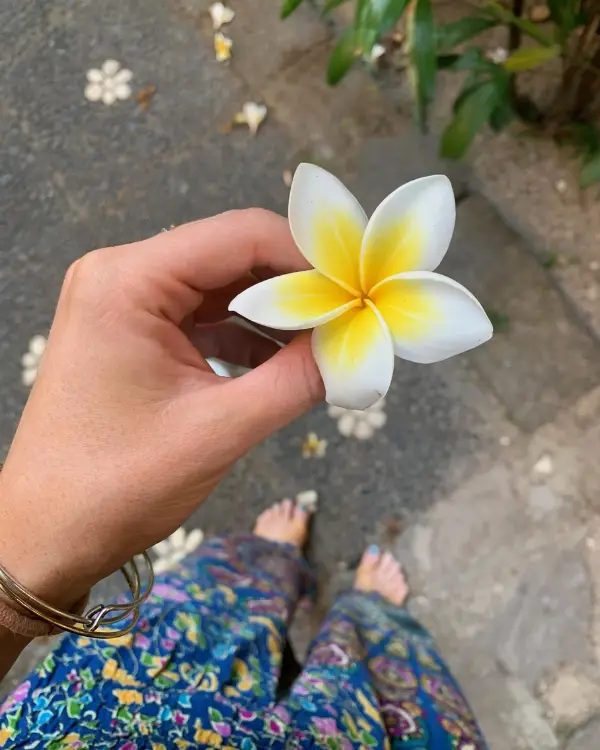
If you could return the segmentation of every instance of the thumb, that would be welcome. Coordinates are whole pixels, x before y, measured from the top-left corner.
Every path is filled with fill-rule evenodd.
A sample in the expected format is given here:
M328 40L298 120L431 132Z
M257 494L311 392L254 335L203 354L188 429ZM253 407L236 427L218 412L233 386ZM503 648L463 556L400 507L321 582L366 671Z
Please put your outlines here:
M236 440L243 444L239 446L244 452L302 415L324 399L325 389L311 350L310 331L301 334L266 362L240 378L230 381L227 385L227 408L230 412L231 423L236 425Z

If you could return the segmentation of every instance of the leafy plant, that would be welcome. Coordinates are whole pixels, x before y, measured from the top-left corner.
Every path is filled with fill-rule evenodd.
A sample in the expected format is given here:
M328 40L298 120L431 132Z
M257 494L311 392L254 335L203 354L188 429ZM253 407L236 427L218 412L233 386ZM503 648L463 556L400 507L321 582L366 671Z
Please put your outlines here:
M584 189L600 181L600 132L596 124L600 111L600 0L546 0L551 20L541 26L526 17L526 0L469 0L473 12L451 23L436 24L432 0L322 0L322 11L325 17L346 1L354 4L354 20L342 35L330 58L326 77L331 85L339 83L358 59L370 57L375 44L383 41L402 19L406 32L406 58L408 75L413 93L415 116L419 126L426 129L428 109L435 96L436 77L439 70L455 71L465 76L462 89L454 103L452 116L441 137L440 150L442 156L457 159L465 154L478 133L487 125L498 133L516 119L540 133L573 147L581 160L580 185ZM557 70L555 92L548 105L543 109L520 89L520 74L552 62ZM505 56L491 54L477 39L481 34L497 26L505 28L507 43ZM284 0L282 15L287 17L304 0Z

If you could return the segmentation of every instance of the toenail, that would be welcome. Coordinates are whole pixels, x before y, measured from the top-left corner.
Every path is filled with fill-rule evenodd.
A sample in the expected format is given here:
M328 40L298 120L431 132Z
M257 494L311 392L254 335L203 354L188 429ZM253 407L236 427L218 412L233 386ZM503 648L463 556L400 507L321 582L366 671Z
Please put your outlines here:
M370 554L375 555L379 554L379 547L375 544L373 544L369 546L368 551Z

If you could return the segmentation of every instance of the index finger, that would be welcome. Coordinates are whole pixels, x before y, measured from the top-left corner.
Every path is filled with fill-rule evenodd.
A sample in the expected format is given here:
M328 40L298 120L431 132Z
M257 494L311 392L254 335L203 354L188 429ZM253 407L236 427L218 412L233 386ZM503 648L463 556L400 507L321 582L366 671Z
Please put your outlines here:
M134 262L138 267L135 271L141 275L161 276L171 285L178 282L198 292L224 287L259 266L267 266L279 273L285 273L308 269L310 265L299 251L293 240L287 220L277 214L263 209L252 208L231 211L209 218L181 226L171 231L162 233L143 242L143 252L136 252Z

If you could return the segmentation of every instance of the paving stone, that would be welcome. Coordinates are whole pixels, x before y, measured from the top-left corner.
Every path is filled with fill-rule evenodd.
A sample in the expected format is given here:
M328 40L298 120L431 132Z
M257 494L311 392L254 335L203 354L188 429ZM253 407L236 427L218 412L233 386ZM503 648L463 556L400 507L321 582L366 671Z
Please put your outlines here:
M567 743L565 750L595 750L600 747L600 717L589 723L585 728L573 735Z
M582 727L595 715L600 713L600 686L586 671L582 666L575 665L562 668L553 678L552 683L544 693L543 697L550 710L553 724L560 733L569 734Z
M593 619L591 631L591 636L596 659L596 663L600 665L600 522L597 517L586 535L585 543L586 551L585 551L588 567L589 574L593 583L594 599L594 606Z
M477 196L472 196L459 206L456 232L449 252L439 270L465 284L478 298L487 309L508 317L508 331L496 334L492 341L471 353L472 360L506 406L512 420L528 432L556 416L560 409L570 404L596 384L600 363L600 350L594 338L583 329L562 296L524 244L501 220L489 203Z
M255 90L259 90L269 82L278 77L282 71L301 61L306 53L316 46L325 44L331 37L331 32L327 24L306 2L302 4L288 20L281 20L281 2L266 3L261 0L246 0L235 5L236 16L234 22L227 29L226 33L230 35L234 42L232 63L234 68ZM326 68L322 68L320 77L324 78Z
M320 45L308 52L263 88L262 93L274 116L284 125L289 136L298 147L298 159L313 161L324 166L336 165L337 170L353 166L365 138L375 136L392 136L399 125L391 106L382 95L375 84L366 82L363 72L359 70L351 71L342 85L332 88L326 82L324 74L330 50L329 45Z
M581 545L574 549L569 549L544 555L538 564L526 572L520 582L518 591L502 617L497 621L496 632L498 638L497 653L505 669L521 678L532 691L541 678L556 671L563 664L591 664L594 656L588 636L592 619L593 604L590 578L583 557L583 549ZM564 684L575 685L576 678L565 676Z

